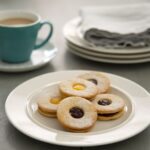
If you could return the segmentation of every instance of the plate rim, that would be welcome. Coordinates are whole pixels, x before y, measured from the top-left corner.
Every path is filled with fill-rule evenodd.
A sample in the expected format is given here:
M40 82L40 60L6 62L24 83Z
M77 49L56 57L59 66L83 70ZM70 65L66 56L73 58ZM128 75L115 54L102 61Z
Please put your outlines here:
M83 146L87 147L92 146L104 145L114 143L121 141L122 141L136 135L142 131L149 126L150 122L150 119L149 119L147 124L142 128L137 132L133 134L133 133L127 136L125 137L127 138L119 138L119 140L111 142L107 142L102 144L96 143L92 144L94 143L89 143L86 145L82 143L78 144L78 145L73 143L69 144L64 142L65 143L60 143L56 141L55 142L51 141L52 142L48 141L50 142L41 139L37 137L35 137L31 134L27 133L21 129L19 128L18 127L14 122L10 116L9 116L10 114L7 108L8 106L8 102L13 94L21 87L22 87L31 82L33 82L33 81L41 78L41 79L46 77L50 75L51 74L63 73L70 72L70 73L75 72L85 72L83 73L88 72L93 70L67 70L69 71L65 70L67 71L60 71L49 73L48 73L41 75L35 77L28 80L24 82L18 86L13 90L12 91L8 96L5 103L5 111L8 118L12 125L21 132L28 136L37 140L52 144L62 145L64 146L79 147ZM142 89L150 98L150 95L148 91L141 86L135 82L128 79L111 73L105 72L104 73L114 76L123 80L125 80L135 85L139 88Z
M87 49L79 47L80 46L75 45L69 41L66 41L68 46L69 47L77 51L85 54L90 55L94 57L94 56L101 57L102 55L102 58L107 58L105 59L109 58L107 59L111 58L114 59L118 59L120 58L124 60L138 59L142 59L150 57L150 53L137 54L133 55L131 54L132 55L128 55L124 54L126 55L112 54L107 54L99 52L93 51L88 51Z
M92 56L79 52L75 51L71 49L68 49L70 52L76 55L85 59L90 60L97 62L109 63L118 64L132 64L145 63L150 61L150 58L137 59L129 60L125 60L121 59L123 60L115 59L117 60L113 59L113 60L109 58L110 59L100 57Z

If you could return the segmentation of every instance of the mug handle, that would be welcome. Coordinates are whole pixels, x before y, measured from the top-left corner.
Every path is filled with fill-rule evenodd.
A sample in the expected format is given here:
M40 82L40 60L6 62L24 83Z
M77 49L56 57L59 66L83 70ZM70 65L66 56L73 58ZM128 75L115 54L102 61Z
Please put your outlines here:
M41 23L40 28L44 25L47 25L51 28L50 29L49 33L45 40L41 43L37 45L35 45L34 49L37 49L41 47L48 42L48 41L51 37L53 32L53 26L50 22L46 21L45 21Z

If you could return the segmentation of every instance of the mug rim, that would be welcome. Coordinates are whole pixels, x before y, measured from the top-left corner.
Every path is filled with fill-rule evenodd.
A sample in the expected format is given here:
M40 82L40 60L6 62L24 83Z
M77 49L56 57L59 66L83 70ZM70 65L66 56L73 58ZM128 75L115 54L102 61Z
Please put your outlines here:
M32 23L19 26L8 25L0 24L0 27L13 28L18 28L29 27L35 25L41 21L41 16L35 12L28 10L3 10L1 11L0 12L0 16L1 14L5 14L10 13L8 14L13 13L19 14L17 13L21 14L19 13L25 14L29 14L34 16L38 18Z

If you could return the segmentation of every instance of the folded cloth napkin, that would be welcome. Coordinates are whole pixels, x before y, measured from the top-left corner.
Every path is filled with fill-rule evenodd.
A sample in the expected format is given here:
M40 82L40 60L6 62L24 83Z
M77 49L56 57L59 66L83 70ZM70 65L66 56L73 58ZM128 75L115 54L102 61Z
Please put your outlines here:
M145 47L150 46L150 3L146 3L142 4L139 4L111 6L99 7L95 6L91 7L85 7L80 10L81 20L81 31L82 29L84 39L93 44L96 46L103 46L109 48L124 48L128 47L132 48Z

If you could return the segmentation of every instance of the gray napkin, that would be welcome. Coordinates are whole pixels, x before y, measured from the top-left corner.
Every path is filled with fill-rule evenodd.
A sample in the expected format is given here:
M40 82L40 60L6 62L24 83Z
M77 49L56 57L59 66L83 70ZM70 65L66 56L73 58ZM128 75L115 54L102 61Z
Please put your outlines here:
M102 46L108 48L137 48L146 47L150 46L150 29L147 29L146 31L139 33L133 33L125 34L113 33L106 31L100 30L93 28L88 30L87 30L84 35L84 39L96 46Z

